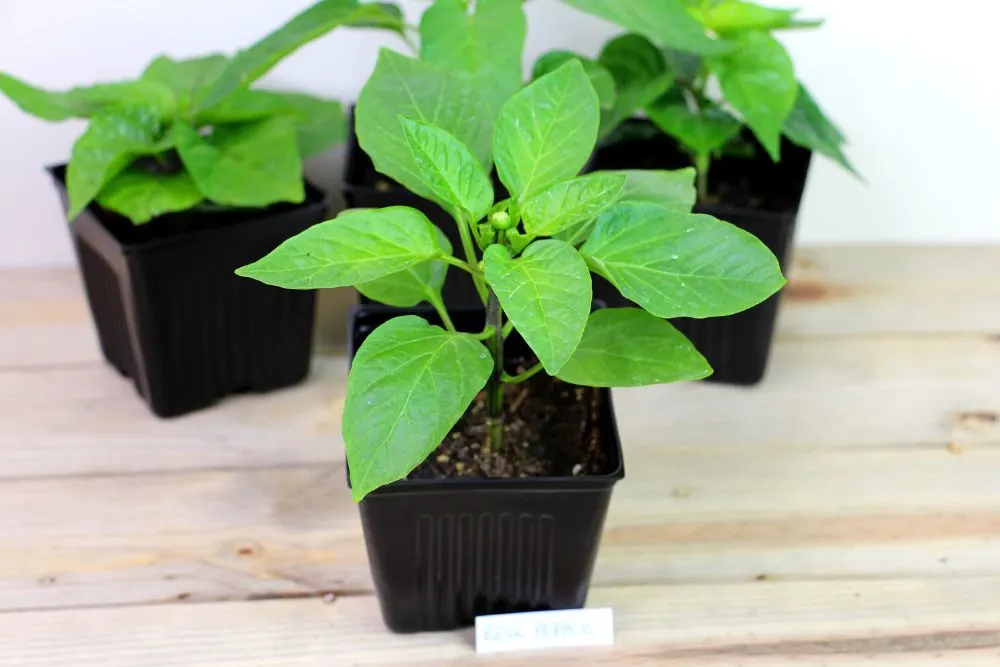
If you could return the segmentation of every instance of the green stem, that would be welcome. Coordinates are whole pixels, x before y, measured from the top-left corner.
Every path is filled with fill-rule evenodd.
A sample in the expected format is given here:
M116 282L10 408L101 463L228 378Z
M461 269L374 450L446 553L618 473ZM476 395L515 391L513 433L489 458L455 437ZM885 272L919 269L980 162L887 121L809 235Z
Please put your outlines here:
M514 324L510 319L504 325L502 330L502 334L505 340L510 335L514 328Z
M708 194L708 181L710 165L710 156L704 153L700 153L695 156L694 162L697 174L697 182L696 186L697 190L698 201L703 203L707 200Z
M439 293L428 296L428 300L437 312L447 330L451 332L456 332L456 328L453 323Z
M418 44L408 33L409 30L419 35L419 29L418 27L403 23L400 27L400 36L404 42L411 51L414 57L419 58L420 54L420 48Z
M443 261L451 265L461 269L469 273L475 277L483 274L476 266L471 265L468 263L445 253L441 253L438 258Z
M477 334L470 334L477 340L482 341L486 341L494 336L495 330L492 326L487 326L483 331Z
M492 335L486 342L494 361L494 369L486 388L487 394L487 438L483 445L485 451L498 452L502 446L503 432L503 370L504 339L502 333L502 309L495 293L491 289L488 298L486 328L492 330Z
M478 262L472 240L470 226L463 213L457 212L453 217L458 225L464 253L469 267L475 267ZM477 271L472 274L475 286L483 303L486 304L488 297L488 291L484 280L481 273Z
M525 382L530 379L543 370L543 364L539 363L526 371L515 376L511 376L505 373L502 375L502 381L507 384L520 384Z

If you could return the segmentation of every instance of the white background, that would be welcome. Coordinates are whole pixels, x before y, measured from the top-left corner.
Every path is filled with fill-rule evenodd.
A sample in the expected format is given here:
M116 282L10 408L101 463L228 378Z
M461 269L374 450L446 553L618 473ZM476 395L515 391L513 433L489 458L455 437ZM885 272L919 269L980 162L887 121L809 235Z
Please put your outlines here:
M988 0L951 0L945 7L902 0L803 0L797 4L810 16L828 19L822 30L784 34L800 76L852 142L847 153L868 180L864 186L822 158L814 162L802 210L799 238L802 243L948 243L1000 241L1000 131L998 121L1000 46ZM0 69L35 84L56 89L135 76L158 53L187 57L214 51L233 51L256 40L311 3L303 0L0 0ZM3 98L0 102L0 266L50 266L72 264L71 250L55 192L42 168L65 160L82 125L79 121L54 125L28 118ZM337 31L296 54L268 76L267 84L352 100L371 71L379 46L396 41L369 31ZM594 55L615 29L552 0L533 0L528 4L530 28L527 63L549 48L563 47ZM309 173L324 187L336 185L340 160L336 151L309 164ZM410 22L416 22L427 0L403 0Z

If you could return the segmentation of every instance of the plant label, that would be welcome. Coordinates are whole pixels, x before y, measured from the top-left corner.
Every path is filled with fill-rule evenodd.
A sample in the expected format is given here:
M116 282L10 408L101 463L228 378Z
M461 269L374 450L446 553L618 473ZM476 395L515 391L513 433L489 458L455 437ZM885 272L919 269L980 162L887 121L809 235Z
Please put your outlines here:
M542 649L599 646L609 646L614 644L614 627L613 610L609 608L595 609L565 610L483 616L476 618L476 651L481 654Z

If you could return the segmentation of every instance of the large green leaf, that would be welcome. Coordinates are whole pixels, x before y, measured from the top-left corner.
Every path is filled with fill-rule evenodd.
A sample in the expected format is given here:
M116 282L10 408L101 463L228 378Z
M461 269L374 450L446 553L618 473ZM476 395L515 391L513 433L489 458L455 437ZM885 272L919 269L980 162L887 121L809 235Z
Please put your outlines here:
M201 91L213 83L221 74L229 62L228 57L222 54L212 54L207 56L181 60L175 60L167 56L161 56L153 60L142 75L141 80L156 83L164 86L171 91L177 101L178 111L182 117L186 116Z
M357 290L366 297L380 303L399 308L410 308L426 301L433 303L440 300L449 265L440 259L431 259L412 266L405 270L370 281L356 285ZM447 237L439 228L435 228L441 253L448 255L452 254L452 246Z
M144 224L157 217L169 213L188 210L205 199L188 173L182 172L175 174L155 174L143 169L132 167L121 173L110 181L101 191L97 199L101 206L125 216L136 224Z
M707 155L719 150L724 144L739 133L742 125L738 120L719 107L704 108L694 111L684 103L671 103L662 105L654 105L647 108L647 114L654 124L666 133L677 139L691 153L698 155Z
M244 207L265 207L277 202L302 202L305 196L301 159L295 129L290 121L280 116L271 119L255 122L219 126L207 137L203 137L193 128L183 123L177 123L172 127L177 149L184 164L202 193L214 203Z
M334 219L314 226L285 242L262 259L237 271L238 275L255 279L264 283L288 289L315 289L352 286L365 283L400 272L438 256L441 252L438 231L422 212L406 207L392 207L384 209L359 209L346 211Z
M683 0L565 0L567 4L610 21L630 31L641 34L660 44L682 50L706 55L723 53L728 49L727 45L708 36L700 23L686 11Z
M639 202L654 203L678 213L690 213L695 203L697 196L695 185L696 172L692 167L678 170L626 170L618 172L610 172L626 175L626 187L618 200L624 202Z
M611 175L620 176L626 179L624 187L616 199L608 202L608 208L617 201L626 202L644 202L657 204L671 211L689 214L695 203L697 194L694 184L696 172L692 167L673 171L649 170L598 171L592 176L603 175ZM565 228L554 236L559 239L576 246L585 241L591 233L596 223L597 213L594 216Z
M601 213L615 203L624 191L627 179L625 175L608 172L599 172L556 183L529 197L520 209L526 232L538 236L553 236L566 229L595 218Z
M85 132L74 144L67 174L67 187L70 203L68 217L72 220L90 204L110 181L125 169L139 156L155 154L169 147L170 141L159 141L164 125L163 116L145 106L119 106L96 113Z
M421 41L421 59L432 64L468 73L496 114L503 104L521 88L523 81L522 63L527 26L520 0L479 0L473 13L469 13L466 0L436 0L423 14L420 25Z
M710 61L727 100L742 115L761 143L776 162L780 158L780 136L786 120L795 105L798 89L792 62L784 47L766 32L751 31L738 34L732 39L736 47L732 53Z
M559 379L578 385L600 387L638 387L701 379L711 374L712 368L690 341L668 322L637 308L599 309L590 316L582 339L574 354L558 374Z
M842 151L846 140L838 129L826 116L805 87L800 84L796 105L787 119L783 129L784 134L793 142L800 146L820 153L832 159L855 176L861 177Z
M536 80L554 71L571 59L576 59L581 62L597 94L602 111L614 108L617 97L616 81L611 72L603 65L596 61L585 58L569 51L561 50L553 50L542 55L535 63L532 74L532 80Z
M698 21L717 34L724 36L747 30L768 30L792 28L819 27L823 21L803 21L795 18L800 9L782 9L766 7L742 0L723 0L702 4L689 10Z
M393 319L376 329L363 343L352 363L343 415L343 432L354 500L359 502L377 488L404 478L427 458L441 443L488 381L493 371L493 362L486 348L471 335L444 331L411 314Z
M255 81L262 77L282 60L303 46L341 26L352 26L389 25L398 21L391 9L378 3L359 5L358 0L320 0L276 30L252 46L239 52L197 100L196 110L201 111L217 105L234 92L242 88L247 88Z
M91 87L75 88L65 92L50 91L37 88L6 74L0 73L0 92L6 96L24 112L46 121L57 122L75 118L87 118L108 108L120 105L135 106L146 106L155 111L165 120L170 121L176 108L173 96L169 89L158 83L150 81L99 84Z
M219 104L198 114L197 123L201 125L218 125L264 119L279 115L286 117L295 125L301 158L311 157L345 141L347 131L347 120L340 102L304 94L254 89L236 91Z
M575 249L562 241L552 239L535 242L517 259L512 258L509 251L500 244L490 246L484 254L484 265L487 281L496 294L503 309L525 341L535 353L547 372L552 375L559 371L572 355L580 341L592 306L592 284L586 264Z
M400 183L413 192L425 198L434 198L433 191L426 185L409 146L403 127L399 120L400 116L416 119L447 131L467 146L485 169L491 164L491 145L494 115L476 87L464 76L440 67L404 56L387 49L382 49L374 72L361 92L356 109L356 131L361 148L372 158L377 170Z
M580 251L592 270L606 278L625 296L659 318L685 317L702 318L735 314L759 303L779 290L785 283L776 258L756 237L734 226L709 216L671 212L656 204L627 202L616 205L600 217L591 236Z
M615 104L603 114L600 135L604 137L611 133L623 122L664 94L673 84L676 75L667 69L664 56L648 39L638 34L631 33L617 37L604 46L598 60L611 74L615 82L616 92Z
M596 142L600 117L598 98L581 63L577 60L571 60L553 72L537 80L515 95L501 110L494 136L494 154L500 178L514 196L520 197L550 184L576 175L588 160Z
M480 220L493 205L494 195L489 178L473 154L462 142L446 131L429 124L407 118L400 118L404 133L423 181L435 195L435 199L443 204L449 210L457 207L467 212L473 222Z

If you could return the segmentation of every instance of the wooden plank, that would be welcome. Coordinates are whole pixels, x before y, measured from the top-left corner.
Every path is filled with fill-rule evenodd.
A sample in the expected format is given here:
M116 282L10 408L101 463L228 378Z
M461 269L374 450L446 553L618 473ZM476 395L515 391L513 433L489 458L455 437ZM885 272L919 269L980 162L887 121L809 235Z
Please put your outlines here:
M751 389L704 383L617 391L615 405L624 442L643 443L666 449L717 446L816 448L831 447L992 447L1000 443L1000 343L982 337L802 339L780 341L775 349L772 370L765 384ZM99 474L332 463L343 459L339 420L346 376L344 358L317 357L311 381L300 387L263 396L244 396L224 401L212 409L166 422L150 415L126 379L101 366L0 372L0 479L58 475Z
M653 445L634 445L627 478L616 490L595 575L597 585L746 581L755 579L938 577L1000 574L1000 449L971 450L957 457L946 450L694 448L665 452ZM342 465L275 469L6 481L0 489L0 610L154 602L172 599L219 600L371 589L358 515L347 494Z
M996 665L1000 657L1000 578L973 579L771 583L613 588L593 591L591 605L616 609L616 645L612 648L561 651L493 657L487 661L474 656L470 631L402 636L389 635L381 624L375 600L370 596L340 598L327 603L318 599L193 605L168 605L16 614L0 616L0 665L7 667L162 667L254 667L276 665L303 667L332 665L433 667L470 664L517 665L538 661L546 665L667 665L686 667L709 665L748 665L756 667L843 665Z
M806 336L963 333L1000 333L1000 248L993 246L973 246L877 247L808 247L799 249L779 323L781 336Z

